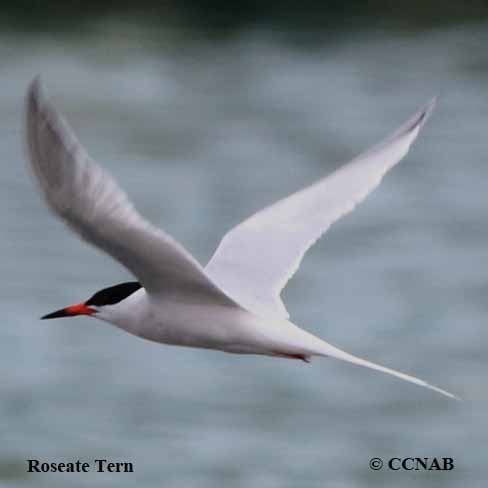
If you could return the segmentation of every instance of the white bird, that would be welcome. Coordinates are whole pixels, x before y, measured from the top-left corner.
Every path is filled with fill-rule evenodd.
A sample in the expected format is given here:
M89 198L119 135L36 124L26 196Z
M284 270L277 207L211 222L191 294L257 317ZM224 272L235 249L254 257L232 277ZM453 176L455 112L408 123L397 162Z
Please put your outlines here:
M128 269L138 280L101 290L84 302L46 315L43 319L85 315L109 322L136 336L164 344L212 349L231 353L264 355L308 361L313 356L332 357L389 374L454 398L452 394L415 377L360 359L333 346L292 323L280 297L280 292L297 269L308 248L338 219L349 212L377 186L385 173L405 156L434 106L434 99L418 112L389 137L322 180L256 213L226 234L207 266L203 268L179 243L141 217L112 177L91 159L66 122L43 94L40 79L36 78L31 83L26 96L26 134L31 166L50 209L82 238L110 255Z

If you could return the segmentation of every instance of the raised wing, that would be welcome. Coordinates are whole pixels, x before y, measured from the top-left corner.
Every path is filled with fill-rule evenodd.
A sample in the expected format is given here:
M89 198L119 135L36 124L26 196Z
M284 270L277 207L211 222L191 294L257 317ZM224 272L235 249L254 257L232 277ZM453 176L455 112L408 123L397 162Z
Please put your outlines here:
M298 268L305 253L330 226L335 221L349 212L377 186L386 172L404 157L434 107L434 99L383 142L362 154L327 177L258 212L238 225L226 234L206 267L207 274L224 290L244 307L256 313L285 318L289 315L280 297L281 291Z
M31 165L49 207L86 241L111 255L135 275L150 294L181 297L186 296L193 300L210 300L230 305L234 304L206 275L203 269L185 249L168 235L142 218L112 177L92 160L85 151L66 122L43 95L40 81L37 77L29 86L26 101L27 142Z

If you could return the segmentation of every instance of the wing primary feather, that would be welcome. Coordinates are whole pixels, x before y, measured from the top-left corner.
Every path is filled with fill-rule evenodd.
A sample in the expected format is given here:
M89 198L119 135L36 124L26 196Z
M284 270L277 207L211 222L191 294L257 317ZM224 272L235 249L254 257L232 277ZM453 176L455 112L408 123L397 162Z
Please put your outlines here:
M280 293L290 278L297 270L306 252L327 230L337 220L354 209L380 182L383 176L404 157L433 110L436 102L435 97L387 138L341 167L330 175L260 211L242 222L225 235L206 267L208 273L219 286L246 308L262 315L285 318L289 315L280 297Z
M36 77L29 86L26 98L26 139L30 163L43 195L52 211L83 239L112 256L136 276L150 295L162 295L180 299L184 297L193 301L210 301L235 306L235 302L214 284L191 254L170 236L141 217L112 176L91 159L65 120L56 110L43 93L40 77Z

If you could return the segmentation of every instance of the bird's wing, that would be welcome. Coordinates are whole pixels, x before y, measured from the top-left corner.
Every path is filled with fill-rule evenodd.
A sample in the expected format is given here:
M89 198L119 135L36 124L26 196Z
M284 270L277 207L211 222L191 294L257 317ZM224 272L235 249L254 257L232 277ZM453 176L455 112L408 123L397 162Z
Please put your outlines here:
M29 87L26 99L26 133L31 166L49 207L86 241L111 255L135 275L150 294L184 296L197 300L209 299L225 304L235 304L207 276L204 270L185 249L168 235L142 218L112 177L90 158L68 125L43 94L40 81L37 77Z
M385 140L362 154L327 177L258 212L232 229L226 234L206 267L207 272L217 284L244 307L257 313L288 318L288 313L280 297L281 291L298 268L306 252L329 227L334 222L349 212L377 186L386 172L405 156L433 108L436 100L432 100Z

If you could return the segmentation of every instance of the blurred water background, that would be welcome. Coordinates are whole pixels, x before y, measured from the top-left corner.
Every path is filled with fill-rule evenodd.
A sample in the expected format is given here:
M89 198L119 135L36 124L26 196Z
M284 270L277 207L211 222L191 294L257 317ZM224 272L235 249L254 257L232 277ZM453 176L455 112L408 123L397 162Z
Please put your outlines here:
M61 13L24 2L2 12L0 42L0 210L1 302L0 355L0 486L33 487L175 487L344 488L364 486L481 487L486 479L487 410L486 367L488 296L487 91L488 65L486 9L483 2L410 2L407 10L391 2L351 2L349 11L333 1L317 10L314 2L291 3L237 4L186 2L186 8L144 1L118 15L116 3L77 10L67 1ZM86 298L99 289L131 278L109 258L81 243L47 212L32 184L22 148L22 111L25 86L39 72L50 92L94 157L115 174L143 214L169 231L205 264L225 231L253 212L324 175L391 131L433 95L439 95L438 107L409 156L356 211L336 224L308 255L284 295L294 321L345 350L419 376L466 398L463 403L450 401L434 393L377 373L329 360L315 360L309 365L291 361L171 348L143 341L97 321L86 319L40 322L38 316ZM134 462L134 474L26 474L27 458L52 461L107 459ZM454 472L370 471L368 461L372 457L454 457Z

